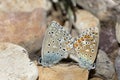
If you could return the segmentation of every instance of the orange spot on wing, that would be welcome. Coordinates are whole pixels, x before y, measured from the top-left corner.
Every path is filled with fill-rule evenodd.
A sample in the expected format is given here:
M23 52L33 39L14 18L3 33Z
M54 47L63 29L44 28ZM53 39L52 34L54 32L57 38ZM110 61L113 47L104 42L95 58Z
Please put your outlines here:
M85 38L81 37L81 40L84 41L84 39Z
M93 41L94 40L91 36L89 39L89 40Z
M87 38L90 38L89 34L88 36L87 34Z
M81 41L81 39L76 40L80 43Z
M90 38L90 36L89 35L85 35L84 38Z
M78 45L76 42L74 45L75 49Z
M87 38L88 38L86 34L84 37Z

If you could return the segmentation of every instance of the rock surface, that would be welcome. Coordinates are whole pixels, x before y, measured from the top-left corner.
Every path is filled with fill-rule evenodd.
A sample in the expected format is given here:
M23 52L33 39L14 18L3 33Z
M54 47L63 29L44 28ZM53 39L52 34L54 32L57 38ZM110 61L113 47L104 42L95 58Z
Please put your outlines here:
M81 6L85 9L92 13L96 16L101 20L104 21L108 20L115 19L116 14L115 16L114 14L115 9L114 11L113 9L115 8L116 9L116 6L120 4L119 3L112 0L77 0L77 4Z
M76 38L77 36L78 38L78 34L75 29L72 29L71 33L72 37Z
M9 43L0 43L0 79L3 80L36 80L38 76L38 70L36 65L32 62L30 60L28 56L28 52L23 48L17 45Z
M112 60L115 60L116 55L117 57L117 52L116 51L118 48L118 44L115 33L115 24L112 20L111 22L101 22L101 26L100 37L99 44L99 48L107 53Z
M119 47L118 54L118 55L115 60L115 67L118 79L119 80L120 80L120 49Z
M118 78L118 80L120 80L120 56L117 56L115 62L115 66Z
M75 65L61 64L56 66L48 68L43 68L42 66L38 66L39 72L39 80L88 80L88 70L83 69L78 67L78 66Z
M95 77L96 78L92 78L89 80L103 80L103 79Z
M96 66L95 71L96 69L96 75L100 76L104 78L106 79L104 80L114 80L115 76L115 71L113 62L112 62L104 51L100 50L99 51L96 62Z
M87 28L94 27L98 27L99 29L100 25L99 20L97 18L87 11L83 10L78 10L76 13L76 17L75 28L79 31L77 32L81 33L81 31L86 29Z
M116 24L116 29L115 27L116 33L116 37L118 42L120 43L120 15L116 18L118 18Z
M49 10L51 8L51 4L50 4L49 0L34 0L36 1L28 0L21 0L23 1L19 0L0 0L0 11L11 12L23 11L27 11L28 12L32 11L37 8L43 8L45 10Z
M42 42L43 38L46 28L46 12L44 10L40 9L37 9L32 12L24 12L8 13L0 13L0 41L5 42L10 42L18 44L22 46L30 53L34 52L40 49L41 47Z

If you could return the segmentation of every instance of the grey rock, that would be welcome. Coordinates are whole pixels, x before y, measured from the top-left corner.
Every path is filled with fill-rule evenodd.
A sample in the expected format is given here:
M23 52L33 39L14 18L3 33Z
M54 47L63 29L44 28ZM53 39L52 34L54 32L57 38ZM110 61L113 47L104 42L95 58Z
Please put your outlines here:
M28 52L23 48L17 45L10 43L0 43L0 80L36 80L38 76L38 72L37 67L33 62L31 62L28 56Z
M117 20L115 28L117 41L120 43L120 14L117 18Z
M81 6L85 9L89 11L99 18L101 20L106 20L104 21L109 20L110 20L116 17L115 16L114 14L113 16L112 9L113 7L114 9L114 6L118 5L118 3L113 1L114 0L77 0L77 4L80 6Z
M115 68L117 73L118 79L119 80L120 80L120 50L119 48L118 55L115 60Z
M115 71L113 62L112 62L104 51L100 50L99 51L96 62L96 70L95 68L96 72L96 75L101 76L104 78L106 79L104 80L115 80L113 79L115 75Z

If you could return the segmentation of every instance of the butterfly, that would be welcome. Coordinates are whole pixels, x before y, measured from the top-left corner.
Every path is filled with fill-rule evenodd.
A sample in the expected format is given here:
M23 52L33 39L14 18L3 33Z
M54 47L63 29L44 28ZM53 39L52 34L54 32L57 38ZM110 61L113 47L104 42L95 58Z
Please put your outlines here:
M64 58L68 58L68 57L74 60L78 63L80 67L86 68L90 70L90 69L94 69L95 67L94 68L94 63L97 53L98 44L99 40L99 29L96 27L92 27L81 31L83 32L78 36L80 37L73 39L70 34L71 33L69 33L61 26L56 22L54 20L48 27L47 32L46 30L45 36L43 41L42 50L41 58L39 58L39 63L43 66L53 66L53 65L58 63L58 62Z
M70 58L76 61L77 63L78 61L79 66L85 68L89 69L88 70L96 68L95 67L95 66L94 62L96 58L98 46L99 40L99 31L98 27L93 27L86 29L82 31L81 32L81 33L78 38L76 38L73 44L74 51L71 55L70 53Z
M48 29L46 31L42 46L41 56L38 61L40 65L41 64L43 66L47 67L54 66L52 65L56 64L64 58L67 58L68 56L68 51L72 49L70 48L73 48L72 38L70 34L71 33L68 33L61 25L60 26L57 22L53 21L48 25Z

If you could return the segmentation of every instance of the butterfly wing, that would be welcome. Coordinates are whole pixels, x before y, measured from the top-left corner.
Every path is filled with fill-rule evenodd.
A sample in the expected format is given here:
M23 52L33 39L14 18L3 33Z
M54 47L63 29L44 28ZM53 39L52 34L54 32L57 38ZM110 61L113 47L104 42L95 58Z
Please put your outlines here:
M70 34L61 26L56 22L54 20L48 27L47 31L46 31L42 46L42 52L41 56L42 56L41 64L44 66L52 66L54 64L58 63L61 59L69 57L68 56L68 52L66 51L69 51L73 46L72 47L72 42L71 40L72 38Z
M92 69L93 68L93 64L95 60L97 53L99 38L99 31L97 27L91 27L93 28L89 28L81 33L79 37L75 40L74 44L75 54L79 59L78 61L80 66L85 68Z

